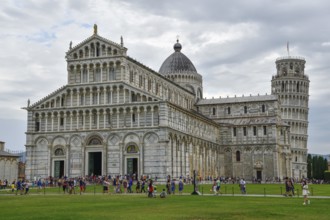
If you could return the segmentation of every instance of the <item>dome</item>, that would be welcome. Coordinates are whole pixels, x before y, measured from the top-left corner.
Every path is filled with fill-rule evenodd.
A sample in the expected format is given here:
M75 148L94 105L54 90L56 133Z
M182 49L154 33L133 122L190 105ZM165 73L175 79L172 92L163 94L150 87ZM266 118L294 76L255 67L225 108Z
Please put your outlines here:
M159 73L164 75L167 74L173 73L184 72L197 73L197 71L193 64L188 57L181 53L182 46L177 39L177 43L174 45L173 49L174 47L175 52L168 57L163 63L160 68Z

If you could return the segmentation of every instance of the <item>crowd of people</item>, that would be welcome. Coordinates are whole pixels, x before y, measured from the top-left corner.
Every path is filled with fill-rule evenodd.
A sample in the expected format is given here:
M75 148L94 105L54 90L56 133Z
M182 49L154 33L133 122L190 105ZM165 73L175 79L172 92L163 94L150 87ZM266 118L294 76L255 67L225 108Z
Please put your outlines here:
M30 187L35 188L40 191L48 187L59 187L65 195L67 192L68 194L85 193L87 185L102 185L103 193L109 193L112 186L113 190L113 193L146 193L151 198L155 198L157 195L157 188L156 184L158 179L156 176L153 180L150 176L142 176L137 179L135 175L101 176L90 175L85 177L71 178L66 177L58 178L49 177L44 179L40 178L30 182L27 180L21 179L15 180L10 184L8 180L0 181L0 189L9 189L17 194L28 194ZM243 178L223 177L213 177L209 176L205 178L196 177L196 181L200 183L211 183L213 187L209 190L216 195L221 194L221 185L229 183L236 184L238 183L239 188L242 194L247 194L247 183ZM297 192L294 185L301 184L301 192L304 198L304 205L310 204L308 197L309 194L308 183L319 184L325 183L325 182L312 179L310 180L304 179L299 181L296 179L287 177L283 179L285 186L285 192L284 196L289 197L294 196ZM167 195L182 194L185 184L194 184L194 180L188 176L188 177L181 176L177 179L167 176L165 183L165 187L159 194L161 198L166 198ZM255 179L250 183L261 183L261 181ZM272 178L276 182L283 182L278 178ZM266 183L270 182L268 178L265 182ZM160 182L160 184L164 184L164 182Z

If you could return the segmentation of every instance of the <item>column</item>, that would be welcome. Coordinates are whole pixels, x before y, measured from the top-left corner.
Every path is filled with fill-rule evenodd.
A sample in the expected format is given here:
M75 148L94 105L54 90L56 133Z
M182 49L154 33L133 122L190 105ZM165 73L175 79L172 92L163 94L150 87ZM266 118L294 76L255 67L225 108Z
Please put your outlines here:
M48 113L45 113L45 132L47 132L48 128L47 130L48 122Z
M70 107L74 106L73 105L73 92L71 89L70 94Z
M108 102L106 101L107 95L107 90L105 87L103 90L104 97L103 98L103 103L104 105Z
M97 114L97 129L99 129L99 121L100 117L99 116L100 114L99 109L96 114Z
M140 110L138 107L137 112L137 117L138 127L140 127Z
M154 110L152 106L151 111L151 126L154 126Z
M79 112L77 112L76 115L76 129L79 129Z
M51 116L51 131L53 131L54 125L54 115L52 111Z
M116 113L117 111L117 128L119 128L119 110L117 109Z
M105 108L103 112L103 117L104 121L103 126L104 130L106 127L106 114L107 116Z
M117 103L119 103L119 97L120 99L119 92L120 94L120 89L121 88L117 87Z
M87 113L83 112L83 119L82 123L83 127L83 130L85 130L85 126L86 122L85 124L86 120L86 114Z
M126 90L124 86L123 89L123 103L126 103Z
M70 131L72 131L72 120L73 114L74 113L70 112L70 117L69 115L70 119Z
M131 127L133 127L133 111L134 110L130 109L130 114L131 118L130 123L131 121L130 126Z
M65 115L64 114L63 127L64 132L66 129L66 125L67 119L66 121L67 117L66 113L64 113Z
M110 98L110 104L114 103L113 102L113 91L111 87L110 90L110 94L109 92Z
M93 117L91 110L89 113L89 130L91 130L92 126L92 115Z
M77 91L77 105L75 106L79 106L80 104L80 93L81 92Z
M99 105L100 103L100 91L98 87L97 92L97 103L95 104Z
M60 129L60 116L58 111L57 118L58 123L57 126L57 131L61 130Z
M126 127L126 113L127 113L125 108L123 111L123 113L124 127Z

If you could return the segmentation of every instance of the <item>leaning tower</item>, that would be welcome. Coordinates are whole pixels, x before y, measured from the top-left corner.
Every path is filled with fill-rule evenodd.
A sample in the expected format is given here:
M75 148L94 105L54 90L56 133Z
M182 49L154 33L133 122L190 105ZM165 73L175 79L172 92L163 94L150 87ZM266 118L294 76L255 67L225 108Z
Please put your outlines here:
M308 129L308 114L309 110L308 106L309 94L309 78L304 72L305 64L306 62L304 58L300 57L287 56L279 58L276 61L277 74L272 77L272 94L278 95L281 105L282 118L290 127L291 160L291 165L292 169L291 176L295 178L299 178L307 177L307 151Z

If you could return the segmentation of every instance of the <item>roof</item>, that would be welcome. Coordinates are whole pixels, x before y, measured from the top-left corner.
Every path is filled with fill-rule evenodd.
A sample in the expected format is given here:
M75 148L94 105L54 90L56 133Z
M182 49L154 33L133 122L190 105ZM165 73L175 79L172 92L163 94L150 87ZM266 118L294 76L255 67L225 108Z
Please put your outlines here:
M173 53L164 61L159 70L159 73L165 75L165 74L178 73L197 73L197 71L193 64L188 57L181 52L182 46L178 41L174 46L174 48L175 52Z
M284 126L288 126L283 120L279 119L276 117L256 117L254 118L243 118L229 119L215 120L219 123L230 124L238 126L241 125L245 125L243 126L250 125L259 125L272 124L276 124Z
M4 151L0 151L0 156L9 157L19 157L19 155L8 153L10 152Z
M236 97L218 98L206 99L202 99L198 101L197 105L218 104L226 104L235 103L254 102L273 101L279 100L278 99L277 95L259 95L257 96L250 96Z

